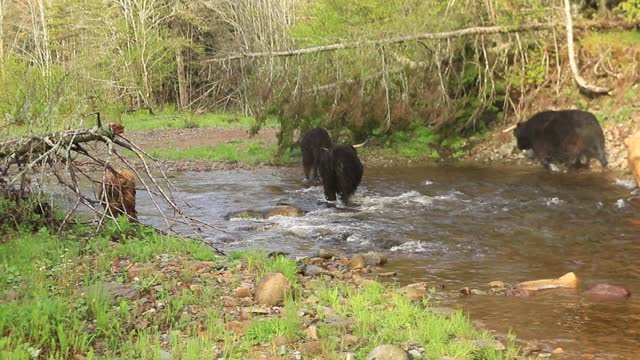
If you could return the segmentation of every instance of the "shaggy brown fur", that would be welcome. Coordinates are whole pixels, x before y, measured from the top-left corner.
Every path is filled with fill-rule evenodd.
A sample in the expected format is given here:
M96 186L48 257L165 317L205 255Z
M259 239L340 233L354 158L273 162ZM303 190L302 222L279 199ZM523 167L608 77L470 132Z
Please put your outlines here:
M137 222L137 212L135 208L136 202L136 179L135 175L131 170L125 169L116 169L115 172L111 171L106 172L103 185L98 189L98 197L107 211L107 215L113 216L114 218L120 215L128 215L130 219Z
M639 132L632 136L631 136L624 140L628 153L628 166L636 181L638 187L640 187L640 132Z

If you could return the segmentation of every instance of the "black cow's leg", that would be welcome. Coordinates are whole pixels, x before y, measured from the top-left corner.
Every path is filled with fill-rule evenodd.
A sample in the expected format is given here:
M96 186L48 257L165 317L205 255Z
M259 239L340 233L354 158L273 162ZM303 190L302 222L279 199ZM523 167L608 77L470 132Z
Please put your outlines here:
M598 157L598 159L601 165L602 169L603 172L607 170L608 166L607 156L605 152L603 151L601 151Z
M335 180L334 176L325 176L323 179L323 185L325 197L328 201L336 201L336 195Z
M314 165L314 161L308 157L303 157L303 164L305 176L305 178L307 181L312 180L310 177L312 169L312 168Z

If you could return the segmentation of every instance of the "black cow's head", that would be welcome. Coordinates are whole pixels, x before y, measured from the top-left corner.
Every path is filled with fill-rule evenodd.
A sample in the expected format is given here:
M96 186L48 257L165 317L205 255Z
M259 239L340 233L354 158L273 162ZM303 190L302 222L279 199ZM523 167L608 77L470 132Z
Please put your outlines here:
M517 140L517 145L518 149L523 150L531 149L532 147L530 136L527 127L525 123L519 122L515 128L513 133Z

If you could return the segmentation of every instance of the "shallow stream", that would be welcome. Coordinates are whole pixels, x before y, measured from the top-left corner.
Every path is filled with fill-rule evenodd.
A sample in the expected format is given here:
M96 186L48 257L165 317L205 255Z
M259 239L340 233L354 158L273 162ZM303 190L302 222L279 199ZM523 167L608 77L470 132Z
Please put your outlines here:
M540 168L453 166L424 167L365 169L364 180L352 201L357 204L351 208L328 208L319 202L323 197L322 187L303 188L302 169L292 168L221 172L179 173L172 179L192 205L191 214L221 228L232 230L233 234L210 232L206 237L221 249L258 248L288 252L291 256L315 254L319 248L339 249L348 254L369 250L386 252L390 260L384 271L397 270L400 284L424 281L456 289L466 286L486 289L488 281L499 280L512 284L526 280L558 277L572 270L581 279L579 291L543 291L528 297L471 296L455 300L446 306L461 307L468 311L472 320L479 320L502 334L512 329L520 339L537 341L546 349L562 347L569 359L592 353L594 359L640 359L640 226L632 224L631 217L640 218L640 207L634 206L628 186L605 173L549 173ZM286 202L309 212L298 218L276 217L266 220L223 220L224 215L232 211L270 206ZM579 294L597 283L623 285L634 294L625 302L605 302L589 300ZM138 207L142 222L156 223L153 206L142 194Z

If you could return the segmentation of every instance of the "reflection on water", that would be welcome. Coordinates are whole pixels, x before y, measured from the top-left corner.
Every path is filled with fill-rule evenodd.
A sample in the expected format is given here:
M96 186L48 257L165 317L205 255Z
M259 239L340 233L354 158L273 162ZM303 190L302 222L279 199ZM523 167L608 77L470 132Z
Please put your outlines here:
M640 231L627 220L639 213L629 204L629 186L601 173L571 174L550 173L537 168L422 167L390 169L366 169L364 180L353 200L357 205L352 209L328 208L318 203L324 198L321 187L303 188L301 169L288 169L178 174L173 180L192 205L191 214L234 233L209 233L207 239L224 249L255 247L288 252L293 255L308 255L323 247L341 249L349 253L368 250L384 251L390 254L389 270L397 270L403 283L425 281L446 285L449 289L465 286L485 287L489 281L500 280L510 283L541 278L557 277L573 270L582 281L582 290L599 283L623 285L633 293L640 293L640 265L636 259L640 251ZM461 299L457 304L469 310L473 319L481 319L490 327L502 332L512 329L520 338L540 340L548 348L562 347L571 354L592 353L598 358L624 359L640 358L640 301L633 296L623 303L605 303L586 300L577 292L547 291L525 298L478 296ZM261 221L238 220L226 222L222 217L230 211L269 206L284 202L302 208L309 212L301 218L276 217ZM138 205L142 222L156 222L153 205L141 194Z

